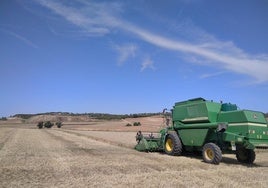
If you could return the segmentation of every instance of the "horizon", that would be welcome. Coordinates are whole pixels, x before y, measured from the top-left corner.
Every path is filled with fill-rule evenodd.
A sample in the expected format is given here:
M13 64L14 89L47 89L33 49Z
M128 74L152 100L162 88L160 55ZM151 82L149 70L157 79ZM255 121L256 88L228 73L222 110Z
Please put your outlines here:
M170 109L177 102L199 97L209 100L234 103L242 109L256 110L264 113L268 113L268 2L264 0L252 1L248 0L228 1L179 0L146 2L142 0L132 1L123 1L119 0L109 1L96 1L76 0L72 1L50 0L32 0L26 1L12 0L0 2L0 53L0 83L2 87L0 94L0 117L7 117L13 114L32 114L57 111L63 111L76 113L95 112L114 114L133 114L141 112L156 112L166 108Z

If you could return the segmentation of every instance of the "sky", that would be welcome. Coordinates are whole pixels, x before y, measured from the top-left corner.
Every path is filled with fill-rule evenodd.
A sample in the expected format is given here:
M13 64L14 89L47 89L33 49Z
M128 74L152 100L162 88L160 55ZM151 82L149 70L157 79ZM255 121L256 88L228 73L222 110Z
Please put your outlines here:
M151 112L161 112L163 108L171 109L175 102L201 97L209 100L235 103L242 109L249 109L268 113L268 0L227 0L223 1L205 0L123 0L119 1L91 0L0 0L0 117L10 116L21 113L33 113L56 112L88 113L92 112L101 113L124 114Z

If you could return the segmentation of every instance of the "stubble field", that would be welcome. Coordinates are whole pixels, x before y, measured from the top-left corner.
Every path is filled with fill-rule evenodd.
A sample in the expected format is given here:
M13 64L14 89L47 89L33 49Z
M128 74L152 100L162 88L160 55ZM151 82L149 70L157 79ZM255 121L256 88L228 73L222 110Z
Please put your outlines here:
M55 128L49 129L38 129L33 124L25 125L20 124L12 125L0 124L0 187L268 187L268 151L257 151L255 164L250 166L239 164L234 155L224 155L222 162L218 165L211 165L203 162L201 156L191 155L175 157L166 155L159 153L142 153L134 150L136 130L126 129L123 125L120 130L116 129L117 125L114 121L111 124L98 122L103 126L89 125L79 125L71 124L64 126L60 129ZM145 125L143 129L148 130Z

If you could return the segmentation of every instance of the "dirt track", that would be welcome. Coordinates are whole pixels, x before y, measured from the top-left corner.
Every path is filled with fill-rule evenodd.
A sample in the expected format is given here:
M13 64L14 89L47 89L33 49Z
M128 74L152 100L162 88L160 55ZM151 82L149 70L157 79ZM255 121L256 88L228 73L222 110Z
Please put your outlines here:
M267 152L257 153L256 165L250 166L244 166L237 162L233 156L224 157L221 165L210 165L202 162L202 158L190 156L172 157L157 153L141 153L129 148L133 143L133 137L129 138L132 143L119 147L120 143L125 141L126 137L117 136L121 134L127 134L132 135L135 133L111 133L103 132L85 131L73 131L54 129L49 130L45 129L9 128L0 128L0 187L141 187L230 187L268 187L268 157Z

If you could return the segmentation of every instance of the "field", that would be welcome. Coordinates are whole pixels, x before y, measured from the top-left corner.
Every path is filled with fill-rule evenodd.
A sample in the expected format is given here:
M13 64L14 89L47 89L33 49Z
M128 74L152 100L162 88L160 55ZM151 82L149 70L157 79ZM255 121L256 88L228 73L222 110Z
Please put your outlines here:
M61 129L56 128L48 129L37 129L36 124L0 123L0 187L268 187L268 151L257 151L255 164L249 166L238 163L234 155L224 155L222 162L218 165L211 165L203 162L202 157L191 154L184 156L175 157L165 155L161 153L146 153L138 152L134 150L136 130L140 129L154 132L161 124L161 118L140 119L142 126L138 127L126 127L125 124L135 120L114 121L104 122L100 121L87 123L79 122L66 123Z

